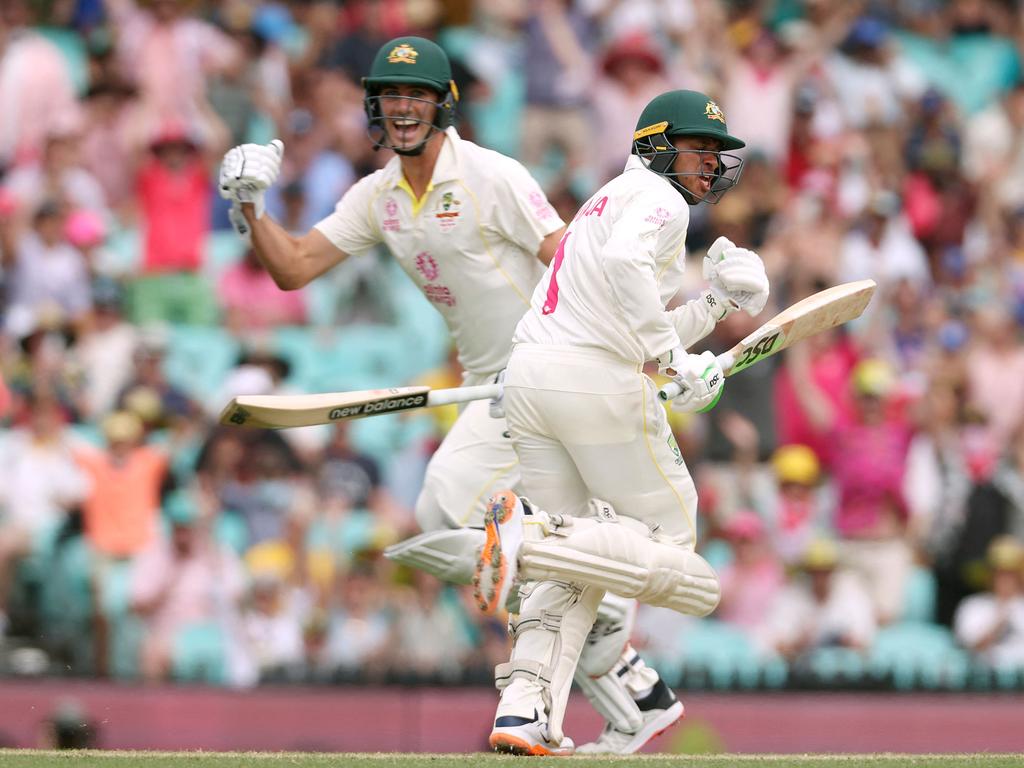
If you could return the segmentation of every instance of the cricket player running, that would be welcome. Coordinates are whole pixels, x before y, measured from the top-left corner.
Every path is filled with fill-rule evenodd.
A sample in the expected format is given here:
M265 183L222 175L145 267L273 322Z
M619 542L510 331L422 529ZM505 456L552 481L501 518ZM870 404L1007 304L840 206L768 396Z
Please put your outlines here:
M506 364L516 324L528 307L530 296L562 237L564 225L533 178L514 160L461 139L452 124L458 96L445 54L433 41L405 36L384 44L363 83L370 141L397 154L386 166L356 183L341 199L334 212L301 237L293 237L264 213L264 192L278 178L283 144L235 146L221 164L220 193L233 201L232 221L282 289L298 289L347 258L383 243L445 319L457 347L466 386L493 381ZM488 497L497 489L519 485L518 463L503 418L491 418L487 402L469 403L433 457L414 511L424 533L389 549L388 556L457 583L469 584L484 540L483 517ZM628 644L636 601L608 596L580 662L580 686L609 724L592 750L631 753L682 716L682 705Z
M585 203L567 229L516 330L505 378L504 405L528 500L508 491L493 496L486 517L487 540L479 561L476 597L485 612L501 606L514 579L525 581L511 659L495 671L501 695L490 743L496 749L522 754L572 754L573 742L562 734L562 720L577 659L605 592L699 616L710 614L720 600L717 574L694 550L697 495L652 383L641 369L651 359L684 390L679 403L691 412L711 409L721 394L724 376L712 353L690 354L685 351L727 314L740 309L758 315L767 302L770 286L759 256L719 237L702 264L709 287L700 299L668 312L664 308L680 285L690 204L716 201L739 180L743 159L725 152L745 145L728 133L725 118L715 102L697 91L674 91L657 96L640 116L626 169Z

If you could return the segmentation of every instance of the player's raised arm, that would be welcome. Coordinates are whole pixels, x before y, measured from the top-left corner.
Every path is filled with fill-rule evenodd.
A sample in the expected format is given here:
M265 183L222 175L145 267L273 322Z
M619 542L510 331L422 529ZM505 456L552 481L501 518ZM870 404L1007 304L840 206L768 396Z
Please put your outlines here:
M283 141L275 140L266 145L245 144L229 149L222 162L219 183L221 196L233 202L229 216L237 232L251 243L256 254L278 286L285 290L294 290L302 287L346 258L347 254L331 242L323 233L315 229L300 237L293 236L265 213L265 191L277 180L284 151Z

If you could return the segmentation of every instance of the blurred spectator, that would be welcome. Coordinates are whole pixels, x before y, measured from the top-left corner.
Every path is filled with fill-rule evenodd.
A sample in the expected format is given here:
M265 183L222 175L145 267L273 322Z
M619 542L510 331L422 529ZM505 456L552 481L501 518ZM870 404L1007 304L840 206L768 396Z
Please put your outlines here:
M381 680L394 656L392 635L393 625L391 613L384 594L383 585L377 582L374 571L368 563L357 563L346 573L339 576L329 614L329 625L321 655L313 662L321 673L372 681Z
M249 596L242 620L247 649L258 669L260 681L300 680L305 659L302 628L313 608L311 596L295 579L301 568L301 563L296 563L293 552L281 543L269 543L249 549L245 560L251 580Z
M522 118L521 159L533 173L540 172L548 163L547 155L554 147L563 155L556 173L569 183L582 183L579 195L586 198L594 184L576 175L589 170L586 138L592 133L586 111L593 75L591 58L588 51L594 44L594 28L578 0L530 0L531 12L526 22L524 60L526 84L526 106Z
M991 587L989 591L969 597L958 607L955 618L955 632L959 641L995 669L1024 669L1024 548L1018 540L1007 536L993 541L988 550L988 563L991 575Z
M837 278L843 282L870 278L876 280L882 292L899 280L905 280L917 285L929 286L932 278L924 250L913 236L905 217L901 214L899 197L891 191L879 191L872 195L860 226L849 231L842 243L839 268Z
M305 232L334 211L334 207L355 180L354 168L348 159L335 148L332 135L322 128L318 129L313 115L308 110L296 109L287 116L284 136L287 152L283 161L280 180L268 191L267 208L271 215L284 220L285 204L282 198L285 190L301 193L301 210L296 211L296 231Z
M773 520L772 541L775 550L785 564L790 565L800 562L809 544L831 530L829 516L831 509L828 489L820 487L821 475L820 461L808 446L792 444L780 446L770 458L777 491L770 504L766 519Z
M620 34L607 48L600 63L601 74L594 88L602 97L594 100L593 107L598 121L599 139L596 161L601 182L619 174L631 149L631 138L636 126L637 118L647 104L656 96L669 89L662 52L653 38L642 32Z
M810 545L801 561L801 574L789 585L772 606L770 624L767 635L773 649L785 658L793 660L817 648L845 647L866 652L874 638L876 626L871 600L856 577L838 569L838 550L834 542L821 538Z
M102 421L106 450L84 446L75 452L75 457L91 480L91 491L82 504L85 535L92 547L101 557L130 558L137 555L150 545L157 534L160 506L160 491L167 470L168 458L164 450L143 443L143 422L137 415L128 411L114 411Z
M218 286L218 297L226 326L240 336L248 332L264 330L283 325L301 325L306 323L307 315L305 294L301 291L281 291L252 250L248 248L242 260L225 270L221 275Z
M985 423L988 436L997 450L1005 446L1010 437L1021 425L1024 418L1024 347L1020 344L1018 327L1005 307L995 303L979 309L974 315L972 325L972 343L967 352L966 367L969 403L981 416Z
M137 107L137 91L128 83L116 76L93 80L83 101L84 113L81 146L82 164L99 184L110 209L123 219L128 221L135 205L134 160L138 155L145 140Z
M164 123L149 145L149 154L138 172L137 181L144 239L141 273L134 286L132 312L134 322L141 324L152 322L211 324L216 320L216 305L209 287L199 274L204 258L205 239L210 230L212 194L207 163L197 138L187 130L184 123Z
M130 380L118 395L117 406L134 412L141 417L146 429L156 429L171 425L178 419L189 415L197 410L189 395L167 380L164 365L170 342L166 328L159 326L139 328L139 334L133 356L134 370Z
M137 86L143 110L158 125L170 121L196 125L204 141L224 132L223 123L210 108L206 99L207 77L237 65L241 52L233 40L211 24L186 14L194 0L141 0L139 8L134 0L106 0L106 10L114 26L117 56L122 76Z
M146 634L142 648L141 667L144 678L151 682L167 681L175 671L175 663L198 662L208 682L228 682L228 645L237 639L231 634L237 624L240 603L246 586L244 568L234 552L215 541L210 530L211 520L203 518L195 501L185 491L170 495L163 506L170 525L169 534L156 536L135 561L131 591L134 610L145 620ZM189 641L198 637L209 641L190 646Z
M430 680L457 680L473 649L467 632L468 623L453 586L444 584L435 577L414 569L411 573L412 586L396 595L394 624L396 665L398 673Z
M89 479L79 468L74 458L71 439L60 404L47 393L37 393L28 398L28 425L3 433L0 460L0 638L7 622L7 603L16 567L22 559L31 555L44 556L69 514L85 497L89 488Z
M723 533L732 547L734 557L731 563L720 571L722 597L716 615L721 620L737 626L754 638L761 632L769 618L772 604L783 589L785 576L781 563L773 551L763 522L755 512L744 510L733 515L723 526Z
M34 21L29 0L5 0L0 6L0 117L0 165L7 166L36 160L41 152L42 144L52 125L77 110L73 84L67 64L57 47L30 27Z
M32 226L19 237L13 250L4 252L4 268L11 270L7 281L8 299L7 332L16 336L25 336L41 315L59 315L61 325L77 325L83 322L91 306L87 265L82 254L65 239L65 210L57 201L47 200L34 210ZM29 328L14 328L16 317L28 317Z
M87 331L77 343L74 353L82 368L84 379L84 415L91 420L97 420L115 408L117 396L126 387L134 373L134 356L138 343L139 329L125 320L122 312L123 288L107 277L92 281L93 310Z
M46 201L53 201L69 212L84 210L104 218L109 216L104 190L97 179L82 164L79 150L82 133L82 121L79 116L65 118L53 124L44 138L42 155L37 162L19 165L6 177L5 186L16 199L28 219Z

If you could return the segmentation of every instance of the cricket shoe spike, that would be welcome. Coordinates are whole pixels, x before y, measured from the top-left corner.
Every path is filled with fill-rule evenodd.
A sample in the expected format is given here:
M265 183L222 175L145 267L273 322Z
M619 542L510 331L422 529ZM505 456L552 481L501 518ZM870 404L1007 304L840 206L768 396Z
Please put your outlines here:
M474 597L480 611L492 615L505 606L517 573L517 560L524 536L523 525L524 517L531 513L529 506L511 490L496 492L488 501L484 517L485 541L479 555L473 581Z
M641 712L643 723L637 731L630 733L618 730L609 723L596 741L581 745L575 752L582 754L616 754L623 755L636 753L646 744L685 716L682 704L662 680L658 680L649 694L636 702Z
M569 756L575 753L575 746L569 737L564 737L560 743L554 743L549 738L546 723L540 722L535 710L534 718L528 719L523 717L505 716L496 719L494 728L489 738L489 743L493 751L523 756Z

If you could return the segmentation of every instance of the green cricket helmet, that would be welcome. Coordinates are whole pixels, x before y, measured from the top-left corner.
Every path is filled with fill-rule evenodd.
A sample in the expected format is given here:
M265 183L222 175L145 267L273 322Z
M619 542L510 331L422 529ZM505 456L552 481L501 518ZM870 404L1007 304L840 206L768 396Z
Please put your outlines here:
M743 158L723 151L679 150L672 144L671 137L686 136L709 138L719 141L723 150L735 150L745 146L744 142L728 133L725 117L718 105L704 93L687 90L676 90L664 93L653 99L641 113L633 139L632 152L646 161L648 169L664 177L678 189L689 204L694 205L700 202L717 203L725 193L737 183L742 172ZM674 172L675 159L682 153L711 154L716 156L718 163L710 189L704 196L698 196L683 186L678 179L683 176L703 176L700 172Z
M459 94L451 75L451 68L447 55L436 43L422 37L404 36L389 41L378 50L371 67L370 74L362 79L364 91L364 106L368 119L368 134L375 148L389 148L403 155L420 155L435 131L442 131L453 124ZM399 150L388 144L381 101L385 96L380 95L386 86L401 85L422 85L438 94L438 100L410 99L414 101L427 101L437 107L431 129L420 143L413 147ZM409 117L416 122L425 122Z

